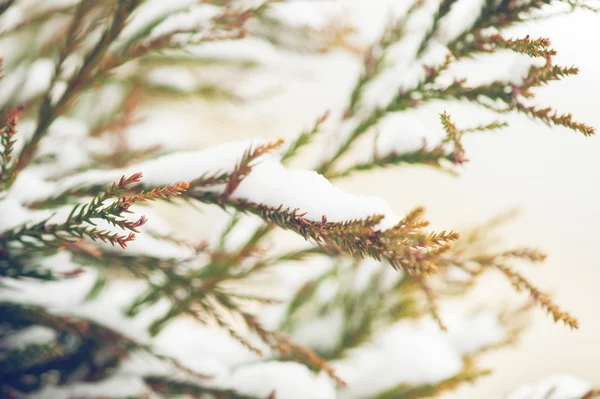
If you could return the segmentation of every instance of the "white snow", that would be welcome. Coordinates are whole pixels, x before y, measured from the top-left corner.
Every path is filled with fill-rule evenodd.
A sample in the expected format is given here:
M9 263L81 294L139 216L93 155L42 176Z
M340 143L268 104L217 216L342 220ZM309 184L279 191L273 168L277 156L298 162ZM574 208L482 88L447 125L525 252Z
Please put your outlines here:
M140 343L148 343L150 338L146 327L157 317L167 310L164 301L132 318L125 317L121 311L124 307L129 305L135 296L144 291L146 285L143 281L125 280L117 280L110 283L99 296L92 301L83 301L96 280L97 272L91 268L82 274L75 278L52 282L39 283L27 281L11 282L16 290L4 290L0 292L0 299L33 304L45 307L54 313L73 315L89 319L116 330Z
M505 399L579 399L589 391L592 387L586 382L576 377L568 375L561 375L557 374L546 378L535 384L529 384L517 389Z
M403 112L405 113L393 114L383 119L380 125L380 132L376 144L376 152L378 156L383 157L393 152L399 154L403 154L417 151L425 147L430 150L439 144L444 135L443 129L441 127L436 130L428 129L419 119L417 113Z
M496 315L488 313L480 313L470 318L462 318L445 316L444 321L447 326L450 339L459 352L463 354L473 353L482 348L492 344L500 342L504 337L503 330Z
M223 329L216 326L203 325L196 321L189 318L180 318L169 323L154 340L153 345L157 352L166 354L177 358L185 365L198 372L218 377L225 374L229 369L246 363L259 361L259 356L250 351L233 338Z
M232 251L239 250L242 246L246 244L251 237L257 230L266 223L259 216L244 214L240 214L234 229L229 232L224 243L225 249ZM227 222L228 225L229 220Z
M32 344L44 344L49 343L55 340L57 336L56 332L50 328L38 325L34 325L23 329L19 332L13 335L9 335L0 342L0 349L9 348L20 348Z
M371 346L360 348L349 354L348 358L334 364L342 379L346 379L348 387L342 391L340 398L347 398L368 397L402 384L416 385L436 382L452 376L459 372L462 367L462 358L459 352L453 346L447 335L431 324L425 323L415 326L405 323L400 323L384 331L376 338Z
M387 203L382 199L375 197L349 194L333 185L321 175L311 170L285 168L275 156L264 155L254 167L251 173L244 178L232 197L246 199L257 203L275 207L281 206L293 209L298 208L308 220L321 221L324 215L329 222L336 222L365 218L379 213L385 216L379 227L383 229L395 225L398 220ZM129 175L139 171L143 173L143 184L151 186L161 186L184 180L190 181L205 174L233 170L244 152L252 145L265 142L261 139L250 141L237 141L213 147L203 151L171 154L123 169L104 171L92 171L79 174L61 181L60 186L64 189L84 184L105 183L119 179L123 175Z
M482 6L485 1L479 0L472 0L464 1L456 1L447 15L440 23L440 27L438 36L442 41L447 43L472 26L481 13Z
M19 226L27 222L39 222L51 216L53 212L47 211L33 211L25 208L17 199L10 197L0 200L0 215L3 215L0 219L0 232L2 232Z
M240 367L234 370L231 375L226 377L225 384L242 394L266 398L274 391L277 398L286 399L331 399L336 398L333 382L324 374L316 375L304 365L291 362L268 361Z
M126 26L121 33L121 39L127 40L140 31L146 26L159 18L189 9L194 3L198 3L194 0L172 0L168 1L160 0L151 0L146 2L137 9Z
M256 145L265 142L260 139L235 141L212 147L202 151L173 153L123 169L114 169L105 171L93 170L72 176L61 181L60 187L66 189L84 184L107 183L118 180L123 175L130 175L137 172L143 172L143 184L149 186L157 186L173 184L177 182L193 180L205 174L230 171L234 169L236 164L241 158L244 152L252 145Z
M149 37L152 38L160 36L179 30L190 31L194 30L198 32L212 24L211 18L217 16L220 10L218 7L205 4L203 5L193 5L188 7L187 10L171 15L164 21L153 29Z
M18 65L11 73L9 77L6 77L0 80L0 105L4 107L9 101L14 99L15 93L20 87L23 83L26 78L28 71L26 67L22 65ZM14 106L16 104L10 103L8 105Z
M462 320L451 317L441 316L448 326L449 332L441 331L433 320L427 318L417 323L409 322L401 322L379 333L370 344L350 352L347 357L333 364L341 377L347 381L348 387L341 391L340 398L357 398L368 397L402 384L417 385L437 382L450 377L459 372L463 365L462 357L489 344L497 342L502 338L502 330L493 315L480 314L471 319Z
M403 275L402 271L394 270L388 263L378 261L372 258L365 258L356 269L355 271L353 284L356 291L361 291L367 288L367 286L375 274L382 273L384 277L380 279L381 283L381 289L384 291L388 291L401 279Z
M25 103L30 100L46 91L50 84L54 71L54 61L50 59L41 58L31 63L25 82L16 99L20 103Z
M322 352L330 351L334 349L339 345L341 338L341 334L343 330L344 316L340 308L323 316L312 319L300 325L294 330L293 337L297 343L312 348L317 351Z
M18 6L12 6L7 9L0 19L0 33L8 32L9 31L19 24L24 21L25 17L24 13L22 8Z
M188 93L196 89L197 83L196 74L192 73L188 68L175 66L168 67L164 67L154 68L148 73L147 78L148 82L153 86L171 88L184 93Z
M273 157L265 156L261 161L243 181L233 194L233 198L243 198L273 207L281 205L292 209L298 208L302 213L306 212L305 218L315 221L321 221L324 215L331 222L339 222L356 219L361 219L376 214L381 214L385 216L379 227L384 228L394 226L398 221L387 203L380 198L350 194L335 186L321 175L311 170L307 170L286 168Z
M145 396L149 391L142 379L138 377L118 376L113 376L97 382L91 383L74 383L56 387L50 386L32 394L29 398L36 399L58 399L84 397L136 397Z

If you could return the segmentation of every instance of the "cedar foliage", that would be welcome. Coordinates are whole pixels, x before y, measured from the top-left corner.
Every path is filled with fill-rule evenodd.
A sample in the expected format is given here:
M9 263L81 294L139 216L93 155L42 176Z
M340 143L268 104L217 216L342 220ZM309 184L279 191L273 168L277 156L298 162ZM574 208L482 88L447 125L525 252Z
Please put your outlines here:
M187 51L208 42L258 39L289 51L318 53L341 47L354 51L348 39L352 29L336 26L321 30L288 26L270 11L278 1L250 5L226 1L200 1L215 12L201 23L161 30L172 15L185 14L186 8L156 16L128 32L128 26L146 2L142 0L79 1L38 9L9 25L9 13L20 5L18 0L0 2L0 40L36 37L42 27L55 26L53 33L16 57L2 60L4 79L18 80L19 70L41 56L54 62L48 86L24 99L15 95L3 101L0 118L0 211L9 212L8 202L18 200L17 209L29 212L21 224L0 230L0 345L1 397L19 398L46 388L77 383L97 383L118 374L119 366L141 352L168 366L172 373L149 372L140 376L149 395L232 398L255 397L211 385L211 376L200 373L177 356L161 354L149 341L139 340L95 319L64 314L33 300L12 299L11 292L23 283L33 287L94 273L98 278L85 299L92 302L116 279L142 281L144 289L132 296L123 316L134 319L160 302L167 307L146 326L150 337L158 336L169 323L185 317L223 329L246 348L266 358L301 362L314 371L324 370L341 391L346 383L330 363L367 344L378 329L428 314L446 330L436 302L448 291L463 295L483 272L497 270L555 319L575 329L578 321L510 265L516 260L542 262L545 256L532 248L491 253L486 246L484 227L462 237L455 231L429 232L422 207L416 208L393 226L381 229L383 214L345 221L313 220L304 211L285 204L273 206L235 195L237 189L267 154L278 155L283 164L314 144L315 138L329 134L321 126L333 117L326 113L290 143L277 142L250 145L231 170L200 172L187 182L182 180L163 185L146 184L142 172L124 173L112 182L76 179L83 170L126 171L167 151L154 146L143 149L128 146L127 130L136 123L135 113L140 103L156 97L180 101L190 96L238 101L236 95L213 83L189 91L153 84L144 77L163 65L183 65L201 73L204 66L233 64L245 70L258 67L234 60L204 58ZM594 134L594 128L552 108L535 104L535 88L578 73L577 67L556 66L549 38L511 38L503 36L503 29L542 16L547 6L561 3L571 9L591 7L573 0L485 0L474 23L455 37L444 37L443 22L460 0L439 0L430 24L411 55L417 62L438 42L449 49L443 63L422 66L422 74L414 86L400 89L387 103L373 107L364 102L364 90L389 67L388 54L406 38L411 19L427 11L428 2L416 0L399 19L392 20L378 40L360 54L363 68L348 99L348 106L339 120L338 147L314 169L332 183L353 174L385 167L424 165L453 173L469 159L461 142L464 135L508 127L502 120L474 126L455 120L441 108L437 116L447 136L438 144L407 152L375 153L370 160L355 162L349 154L365 136L376 136L378 124L389 114L403 112L433 101L467 101L502 115L514 111L552 126L562 126L587 136ZM183 207L186 203L224 209L232 216L216 245L145 230L146 216L130 216L140 204L152 201ZM256 310L280 301L235 288L251 284L252 279L283 264L308 262L317 257L332 265L301 285L288 302L278 329L265 328ZM465 78L441 79L455 63L500 51L508 51L543 60L532 64L520 82L494 81L472 87ZM75 167L56 167L60 154L44 151L53 124L63 117L87 119L89 139L116 143L107 153L82 148L87 161ZM374 397L381 398L431 397L487 374L476 366L475 358L484 348L466 358L460 374L427 385L398 385ZM344 322L337 346L325 350L302 345L289 338L300 325L334 311L342 312ZM128 252L127 247L140 233L191 251L186 259ZM100 100L103 89L116 84L124 93L115 111L95 121L83 105ZM282 228L309 240L312 245L282 253L268 250L265 241ZM50 170L42 175L55 189L20 198L18 180L29 171ZM236 249L226 245L229 236L239 228L244 214L258 215L264 222ZM391 285L385 268L378 267L362 290L351 288L365 259L369 258L398 271ZM6 343L36 326L52 332L53 339L13 346ZM319 290L331 280L340 282L338 291L328 300L317 299ZM66 269L44 261L66 253ZM19 134L22 120L33 123L30 133ZM458 282L450 277L458 269L469 277ZM510 343L517 336L517 328L499 345Z

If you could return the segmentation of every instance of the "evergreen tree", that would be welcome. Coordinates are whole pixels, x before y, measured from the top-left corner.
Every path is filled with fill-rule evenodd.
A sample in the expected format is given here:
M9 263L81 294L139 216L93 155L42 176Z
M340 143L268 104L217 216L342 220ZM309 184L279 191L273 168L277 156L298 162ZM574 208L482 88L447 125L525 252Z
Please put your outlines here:
M577 67L556 65L549 38L511 37L505 31L514 25L579 9L596 11L591 4L573 0L407 0L398 6L377 40L365 48L355 44L353 28L338 23L302 24L303 10L316 15L340 2L105 0L53 1L3 0L0 4L0 38L3 74L0 84L0 393L3 398L149 398L153 397L232 398L349 398L400 399L434 397L488 374L476 365L479 354L513 343L523 326L519 318L535 305L569 328L578 329L578 321L516 270L515 262L542 262L546 255L529 248L493 251L489 233L507 217L500 217L470 231L431 231L421 206L399 217L381 198L352 195L337 186L345 177L378 169L421 165L456 174L468 163L463 136L510 128L502 118L511 112L590 137L594 128L552 108L535 103L535 89L578 73ZM324 112L307 130L288 140L239 140L192 152L173 147L175 127L162 125L158 135L138 119L140 107L173 107L193 98L237 104L252 101L214 77L259 74L262 66L243 56L255 48L314 57L336 50L360 56L362 68L343 109ZM490 270L532 299L520 309L496 309L469 316L441 314L437 305L444 296L466 294L480 276ZM528 62L515 78L473 83L458 70L467 61L477 63L490 53L509 53ZM592 398L597 393L581 381L564 377L517 390L510 398ZM429 103L439 104L440 137L424 133L409 113ZM482 122L456 119L445 111L445 102L467 102L499 117ZM190 218L200 212L217 216L206 237L195 237L191 226L173 223L170 216L177 212Z

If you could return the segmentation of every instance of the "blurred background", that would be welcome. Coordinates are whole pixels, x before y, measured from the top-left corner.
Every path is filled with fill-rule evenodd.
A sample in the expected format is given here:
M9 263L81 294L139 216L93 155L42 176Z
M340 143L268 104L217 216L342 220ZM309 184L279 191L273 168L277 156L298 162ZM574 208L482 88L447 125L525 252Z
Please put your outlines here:
M600 386L600 288L600 254L598 250L600 219L600 136L588 138L562 128L550 128L521 116L508 116L510 127L497 132L472 136L465 139L468 161L458 178L425 168L401 167L360 174L339 182L343 188L356 194L374 195L384 197L398 214L420 204L425 206L434 227L461 229L478 225L513 208L520 211L518 217L497 231L507 245L537 247L549 255L545 264L518 269L542 289L552 293L556 302L579 318L580 330L574 331L556 323L541 311L532 312L530 325L518 345L484 355L482 365L493 369L493 374L472 386L463 387L445 398L498 398L520 385L557 373L573 374ZM151 112L164 112L177 123L178 135L190 135L196 148L230 140L251 137L290 138L309 126L325 110L340 110L360 69L359 58L343 50L317 56L289 54L261 49L255 55L265 63L252 78L238 82L237 89L249 96L265 95L261 101L238 105L191 101L168 112L159 104ZM550 105L596 127L600 127L600 16L583 12L532 23L512 30L514 34L549 37L558 53L557 64L580 66L580 74L537 91L537 104ZM486 303L521 304L525 294L517 295L504 278L492 273L484 278L468 299L446 304L447 309L471 309ZM383 28L390 2L350 2L344 8L343 19L358 27L367 44ZM447 110L459 124L480 111L464 105L435 103L420 109L419 116L426 126L438 126L438 113ZM503 73L513 67L509 62L479 68L469 73L485 78L491 73Z

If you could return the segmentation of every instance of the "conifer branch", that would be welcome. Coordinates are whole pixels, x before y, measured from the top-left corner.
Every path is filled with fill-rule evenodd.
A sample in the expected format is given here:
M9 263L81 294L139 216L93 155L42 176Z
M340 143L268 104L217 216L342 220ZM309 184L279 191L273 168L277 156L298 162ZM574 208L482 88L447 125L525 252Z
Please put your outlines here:
M592 389L583 396L582 397L581 399L591 399L595 398L600 397L600 390Z
M0 5L0 16L6 11L14 4L15 0L4 0Z
M421 41L417 51L417 58L424 52L434 36L438 33L439 26L440 22L450 11L453 5L458 0L441 0L438 8L436 12L433 17L432 27L427 31L425 35Z
M376 107L368 113L368 115L361 119L352 130L342 144L331 157L322 163L316 171L328 178L334 173L333 170L336 162L340 158L349 150L354 142L369 131L373 127L377 125L384 117L393 112L398 112L411 107L415 107L425 101L424 99L417 100L413 98L413 94L423 92L427 86L433 83L438 78L441 73L447 69L452 61L452 58L448 55L443 64L436 67L430 66L423 66L426 72L425 77L415 88L407 91L402 91L386 105L382 107Z
M542 292L538 289L524 277L510 268L504 265L495 263L493 266L505 275L511 282L518 291L525 290L531 295L532 299L553 316L555 322L561 321L566 325L573 329L578 329L578 321L573 317L564 311L557 305L553 303L550 295Z
M443 322L439 314L437 303L437 299L433 291L423 277L417 277L416 279L421 289L425 296L427 303L427 308L430 315L433 319L443 331L447 331L447 328Z
M12 155L16 141L14 137L17 131L17 123L22 111L20 108L13 108L0 118L0 144L2 148L0 155L0 192L10 188L15 179L17 174Z
M280 158L282 163L294 157L297 153L299 149L307 145L312 141L313 137L317 135L320 131L320 127L327 119L329 115L329 111L327 111L317 119L310 131L303 132L291 143L287 147L287 148Z
M384 231L376 229L376 225L382 220L382 216L375 215L366 219L342 222L328 222L325 217L319 222L306 219L299 209L293 209L280 207L276 208L254 203L243 199L227 198L221 194L207 191L190 191L184 196L206 203L233 208L241 212L254 214L263 218L266 222L288 230L292 230L306 239L312 239L319 243L323 243L336 249L354 255L371 257L377 260L385 259L396 269L401 269L411 273L432 273L437 269L431 258L431 253L423 252L421 247L436 247L458 239L458 233L452 232L444 232L428 235L413 231L405 235L404 229L393 227Z
M32 160L39 144L53 121L64 112L64 108L76 97L81 89L89 85L94 80L96 68L111 44L119 35L123 29L130 14L141 4L140 0L126 0L117 2L113 13L111 22L96 44L86 55L81 66L70 79L62 96L53 104L51 96L53 84L44 97L39 110L37 125L32 136L22 149L17 165L17 171L24 169ZM68 38L66 47L70 47L72 39ZM72 26L78 27L78 22L74 21ZM80 10L85 6L81 5Z
M444 161L452 162L452 154L448 154L440 145L432 150L422 149L417 151L405 153L397 153L393 151L384 156L377 156L367 162L355 164L343 170L332 172L327 176L332 180L347 177L357 172L365 172L380 168L385 168L403 165L423 165L450 172L452 172L444 168Z
M156 188L146 192L142 191L130 197L123 196L124 192L131 186L140 182L142 173L136 173L128 177L123 176L103 193L84 205L78 204L73 207L65 222L57 224L49 222L50 218L30 226L26 225L3 233L3 239L7 241L18 241L25 245L35 248L50 244L50 237L57 243L64 241L76 241L84 237L109 243L113 245L117 244L123 248L134 239L139 227L145 224L147 220L143 215L136 221L125 220L122 214L130 212L129 209L133 204L176 196L181 194L189 185L185 182L161 188ZM114 226L130 232L124 235L106 230L97 229L94 220L103 220ZM105 202L110 199L116 199L112 204L105 206Z
M0 39L1 39L20 32L26 29L33 29L57 16L64 15L69 15L77 6L77 4L69 4L62 6L48 9L38 13L33 14L23 21L13 26L9 29L0 31ZM0 7L0 16L13 5L15 0L6 0Z
M282 146L281 141L249 148L232 170L209 172L193 180L160 187L143 186L140 174L126 175L112 185L85 183L41 199L18 204L23 210L64 208L72 212L59 224L50 218L0 232L0 280L0 289L21 284L25 279L41 285L51 280L76 279L92 266L99 274L86 299L92 302L114 276L123 273L148 287L130 305L125 314L130 318L162 302L169 307L154 319L148 330L154 336L176 317L186 317L221 328L249 350L275 358L296 361L325 372L341 386L345 385L327 361L341 358L373 338L374 333L401 320L423 317L422 296L432 318L444 329L436 306L444 295L465 293L483 272L497 268L519 290L527 290L534 302L573 329L578 327L577 320L558 307L549 297L508 265L513 259L540 263L546 256L537 250L521 248L490 254L481 229L462 239L453 231L430 232L421 207L413 210L392 228L381 229L382 215L335 222L310 218L302 210L242 199L239 187L263 155ZM59 183L68 174L88 168L124 167L135 160L155 155L157 148L142 150L129 146L125 136L143 97L182 92L147 81L143 75L155 67L175 64L202 67L216 61L203 56L182 56L181 52L204 42L243 38L247 34L287 49L321 51L338 46L356 50L345 41L349 28L332 26L321 29L289 27L268 10L267 2L250 9L234 7L224 1L203 2L222 9L206 26L183 27L158 35L150 34L171 15L160 15L123 40L123 31L142 0L111 1L105 4L86 0L33 14L0 34L0 38L33 29L60 16L68 16L54 39L45 42L38 56L55 60L48 90L21 108L0 109L0 193L5 191L10 201L20 196L10 191L18 173L35 162L51 166L52 157L36 158L37 149L58 117L80 115L76 100L84 93L115 83L127 92L113 114L90 124L94 140L100 140L107 131L116 134L113 153L84 152L91 162L41 176ZM578 73L578 68L553 64L556 52L547 38L505 38L503 29L538 17L546 4L563 3L575 8L587 8L576 0L485 0L473 26L448 41L442 35L443 24L459 0L440 0L430 27L416 45L415 63L438 41L451 52L442 63L422 66L424 74L413 87L399 89L389 102L370 109L364 103L365 91L384 71L393 47L406 39L405 28L424 2L415 0L402 18L392 21L363 55L361 75L357 78L340 121L350 127L340 146L316 170L329 179L344 177L358 171L403 164L430 165L452 173L452 166L466 162L462 140L464 134L497 130L507 125L498 121L460 129L445 111L438 116L447 136L433 150L426 146L411 152L396 150L381 154L376 145L372 160L344 167L339 166L352 148L390 114L414 109L433 101L467 101L502 114L515 111L551 126L558 125L592 136L594 129L550 108L532 104L534 89ZM92 321L56 315L43 307L7 302L0 304L2 318L0 340L31 326L45 326L58 333L61 340L30 344L0 356L0 368L8 371L9 388L0 387L0 394L24 395L40 388L46 374L58 373L60 384L73 381L99 381L111 375L125 357L137 351L145 352L194 378L183 380L144 374L145 384L157 394L253 399L230 389L219 390L202 383L203 376L185 368L178 360L155 353L152 348ZM126 217L134 205L156 200L169 201L176 197L236 211L214 246L207 241L192 242L169 234L150 233L153 239L186 250L183 256L138 255L89 242L99 240L125 248L146 222L144 215L131 220ZM317 256L328 264L293 294L277 331L264 328L252 307L281 303L277 297L242 291L239 287L284 262L294 262ZM473 86L459 78L448 84L441 78L454 61L502 50L544 60L544 65L532 65L519 82L494 81ZM342 314L338 341L330 348L315 351L289 339L304 322L338 312ZM374 395L377 399L429 397L481 376L467 356L463 371L442 381L412 386L401 384L388 391ZM272 253L265 241L278 226L315 242L310 248ZM15 155L17 120L21 112L35 112L38 121L20 153ZM283 151L282 162L291 159L319 133L327 113ZM242 213L257 215L264 221L243 243L237 244L238 219ZM40 264L60 251L69 255L68 271L58 271ZM122 77L116 69L135 59L141 62L137 71ZM190 95L222 93L220 86L210 85L190 90ZM511 331L503 342L486 345L480 352L512 342L517 332ZM391 282L386 263L406 273ZM83 62L67 77L68 61L81 57ZM321 294L332 281L336 286L333 295L324 299ZM0 3L0 15L13 6L13 0ZM250 65L245 61L215 60L221 64ZM22 373L34 376L32 385L19 378ZM460 279L452 280L454 268L466 273ZM592 398L598 392L590 391L583 399ZM365 256L382 262L365 262ZM362 265L369 274L365 282Z
M27 305L5 301L0 303L0 310L3 315L3 323L10 323L20 329L33 325L41 325L71 337L76 344L79 340L77 351L62 351L60 346L53 351L44 351L47 358L44 362L31 364L24 369L29 373L34 374L58 369L65 379L71 374L77 372L79 366L91 360L90 355L96 352L105 351L113 358L113 362L117 363L126 358L135 351L146 353L170 365L189 376L200 379L205 379L209 377L193 371L174 358L157 353L148 345L141 344L130 338L126 337L118 332L92 321L69 316L57 315L53 314L43 307L35 305ZM3 382L16 382L23 373L23 368L12 372L5 372ZM94 373L92 368L88 373Z
M259 157L280 147L283 145L283 140L281 139L275 142L257 146L254 148L250 148L245 151L241 159L234 169L229 175L226 184L224 192L224 198L227 199L236 189L244 178L249 174L252 169L252 165Z
M222 389L207 387L196 384L171 379L167 377L157 377L146 377L144 380L151 390L166 397L171 397L175 395L186 395L192 398L196 398L200 399L208 395L222 399L262 399L252 396L242 395L233 390Z
M466 359L466 364L461 372L454 376L448 378L436 383L426 384L418 386L410 386L402 385L391 389L376 396L375 399L411 399L435 397L447 391L455 390L460 384L469 383L473 383L480 378L484 377L492 373L488 370L473 370L472 362Z
M400 41L404 37L406 24L415 11L419 9L423 4L422 0L415 0L404 16L396 21L392 21L386 25L384 31L377 41L371 46L367 50L362 59L362 69L361 74L357 80L351 94L348 107L344 114L344 118L348 118L352 116L356 113L361 97L366 86L376 78L383 70L385 66L385 61L389 48Z

